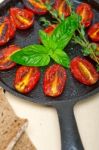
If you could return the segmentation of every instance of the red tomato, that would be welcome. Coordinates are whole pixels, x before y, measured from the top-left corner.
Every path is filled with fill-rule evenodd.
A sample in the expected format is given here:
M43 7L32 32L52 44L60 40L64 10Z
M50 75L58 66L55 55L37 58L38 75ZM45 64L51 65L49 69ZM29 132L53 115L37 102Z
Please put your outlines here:
M40 78L40 72L39 68L35 67L31 67L21 66L16 72L16 74L14 82L14 86L16 90L20 92L25 94L28 93L33 89L34 89L34 88L37 84Z
M15 52L21 49L17 46L13 45L10 46L1 50L0 51L0 70L7 70L12 68L17 64L13 62L10 58L11 55Z
M55 0L55 4L54 8L58 11L60 18L63 14L64 16L65 17L66 17L70 15L71 11L70 7L67 5L66 0Z
M16 8L11 8L10 11L10 15L13 19L14 23L16 26L16 28L21 29L27 29L33 25L34 21L34 14L30 11L26 9Z
M10 33L10 29L9 31L10 27L10 22L8 18L6 17L0 17L0 46L4 45L5 44L9 41L10 37L9 35Z
M93 18L94 14L90 5L86 3L81 3L81 5L80 3L76 9L76 13L82 17L82 19L81 23L86 27L90 26L91 22Z
M61 66L57 64L55 64L51 66L46 70L44 77L43 86L43 88L45 95L55 97L61 95L65 86L66 80L66 73L65 69Z
M88 85L92 85L96 83L98 81L99 77L97 72L96 71L96 70L92 64L88 61L87 60L80 57L75 57L71 62L70 69L71 67L71 71L74 77L79 81L84 84Z
M47 11L47 9L45 5L44 4L45 2L49 2L49 0L38 0L40 1L34 0L23 0L23 2L26 8L30 9L33 13L41 15L45 14Z
M88 32L88 36L93 40L91 41L98 42L99 42L99 23L97 23L95 24L89 28Z
M44 31L50 35L52 34L57 25L55 24L51 24L53 25L48 26Z
M15 34L16 30L16 26L12 17L11 15L9 19L10 19L10 26L9 28L10 32L10 36L9 34L10 38L13 38Z

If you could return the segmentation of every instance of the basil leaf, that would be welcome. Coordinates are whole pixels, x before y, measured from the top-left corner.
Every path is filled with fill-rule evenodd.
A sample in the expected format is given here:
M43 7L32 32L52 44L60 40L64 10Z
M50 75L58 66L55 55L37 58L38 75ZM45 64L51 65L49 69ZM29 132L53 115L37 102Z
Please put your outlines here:
M47 52L46 48L41 45L31 45L29 46L28 46L17 52L12 55L11 58L13 61L19 64L27 66L45 66L49 64L50 60L50 56L48 54L48 50Z
M40 30L39 33L40 38L44 46L48 48L46 49L51 49L55 50L57 47L57 43L53 41L52 37L46 33L42 30Z
M76 14L74 14L72 15L64 20L65 21L61 21L63 22L59 24L53 32L51 37L56 44L57 42L57 48L60 49L64 49L71 39L76 29L78 28L80 20L79 16Z
M51 57L56 63L60 64L65 67L68 68L69 68L70 63L70 59L68 55L63 51L62 50L58 50L54 52L51 56Z

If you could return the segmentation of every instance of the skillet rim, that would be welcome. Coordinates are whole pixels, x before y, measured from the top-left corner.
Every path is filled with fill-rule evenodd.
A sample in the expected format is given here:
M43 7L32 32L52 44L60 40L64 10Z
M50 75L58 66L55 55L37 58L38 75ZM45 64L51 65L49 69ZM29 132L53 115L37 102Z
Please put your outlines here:
M73 98L66 100L68 101L64 100L60 101L54 100L43 102L35 98L34 100L32 97L29 97L20 93L19 93L16 91L15 91L9 87L7 87L1 80L0 82L0 86L1 86L6 90L12 94L18 97L23 99L24 100L32 102L39 104L46 105L52 105L66 103L72 102L70 103L76 103L78 101L83 100L98 93L99 91L99 87L98 87L94 90L93 90L87 94L82 96L80 96L77 98Z

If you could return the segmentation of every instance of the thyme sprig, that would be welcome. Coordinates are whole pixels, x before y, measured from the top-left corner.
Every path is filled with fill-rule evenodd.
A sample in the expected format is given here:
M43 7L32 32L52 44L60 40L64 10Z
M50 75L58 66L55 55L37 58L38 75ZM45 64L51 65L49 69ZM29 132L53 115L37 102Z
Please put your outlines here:
M98 65L98 69L99 67L99 59L97 58L96 51L97 45L95 43L91 43L87 40L85 32L85 29L83 25L82 26L80 22L79 26L78 30L77 28L78 34L75 33L73 36L72 40L76 43L80 45L83 49L83 54L84 56L88 56L88 55L96 61ZM66 19L63 14L61 17L57 14L60 13L52 7L54 6L50 3L49 2L45 3L45 4L48 11L52 16L52 17L56 19L56 23L61 23L61 20L62 22L65 18ZM66 2L69 6L71 10L71 15L74 14L75 14L75 9L74 11L73 3L69 0L65 0ZM49 20L44 21L47 23L48 21Z
M85 30L84 26L80 24L80 26L77 31L78 31L78 35L74 34L73 38L74 42L80 45L83 49L83 54L84 56L88 56L88 55L96 61L99 66L99 60L96 55L96 51L97 45L94 43L90 43L87 39L85 35Z

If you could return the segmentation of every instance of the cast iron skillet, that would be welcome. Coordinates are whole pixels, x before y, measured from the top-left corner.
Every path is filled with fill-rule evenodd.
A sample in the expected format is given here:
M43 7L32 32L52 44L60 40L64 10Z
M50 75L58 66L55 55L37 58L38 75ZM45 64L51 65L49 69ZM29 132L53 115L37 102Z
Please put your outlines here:
M98 82L94 85L90 87L84 85L75 80L72 76L69 69L68 71L67 69L67 74L68 78L66 86L64 92L60 97L54 98L47 97L43 94L42 87L42 83L43 73L45 69L46 68L41 68L42 76L40 81L36 88L32 92L27 95L23 95L17 92L13 87L13 81L15 74L16 70L18 66L13 69L8 71L6 71L0 72L0 84L2 87L10 92L15 95L36 103L38 103L49 106L52 106L56 108L59 116L60 126L61 130L62 146L62 150L83 150L83 148L80 139L75 122L73 114L73 108L74 104L80 100L88 97L99 92L99 82ZM38 31L41 27L41 25L39 21L39 17L36 17L35 24L31 29L24 31L17 31L15 38L6 45L15 44L16 44L22 47L23 47L30 44L37 43L38 41ZM23 7L22 1L18 0L6 0L1 4L0 5L0 16L4 15L8 15L8 11L10 7L14 6ZM82 55L81 51L81 47L78 46L71 42L67 48L66 48L68 53L71 57L72 58L78 55ZM99 15L98 11L94 9L95 15L93 22L95 22L99 21ZM73 0L75 7L80 1L78 0ZM99 5L97 4L98 9L99 9ZM95 8L95 5L91 5L94 6ZM1 50L3 47L0 48Z

